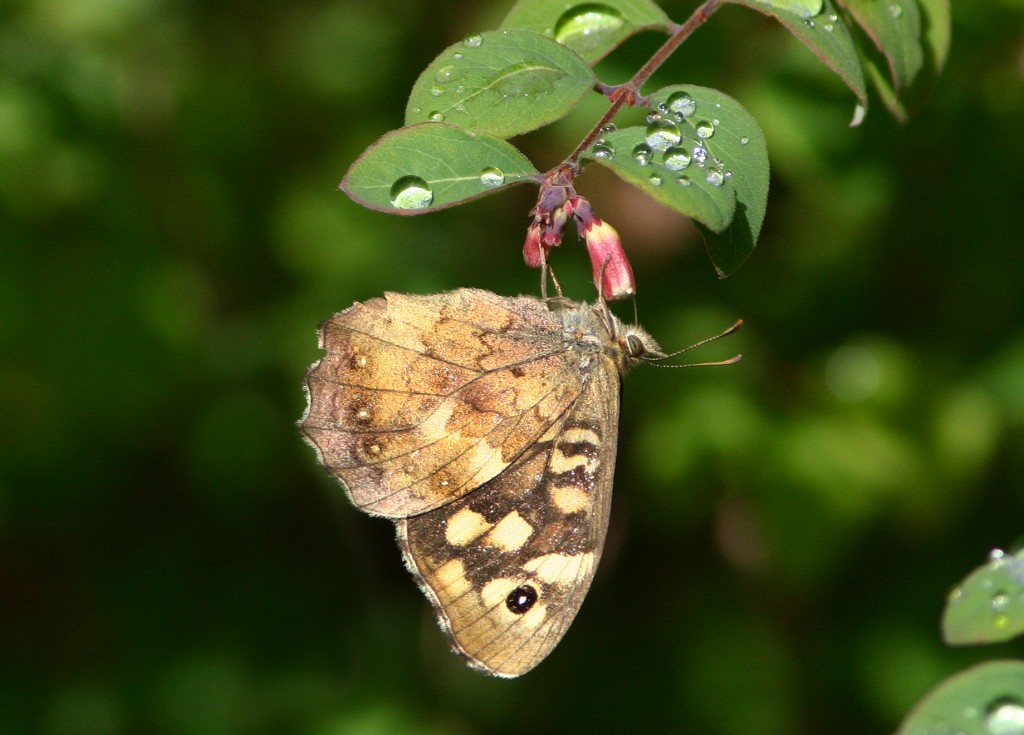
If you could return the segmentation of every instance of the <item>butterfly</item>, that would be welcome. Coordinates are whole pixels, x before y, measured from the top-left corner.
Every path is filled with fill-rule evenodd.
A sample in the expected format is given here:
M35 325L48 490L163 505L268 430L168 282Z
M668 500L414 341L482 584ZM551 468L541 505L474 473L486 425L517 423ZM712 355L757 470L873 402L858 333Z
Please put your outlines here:
M560 641L576 615L593 580L607 530L615 464L622 375L639 361L663 356L654 340L641 328L622 324L601 300L590 306L561 298L503 297L483 290L463 289L432 295L387 294L337 313L319 327L319 342L326 355L309 368L304 381L309 405L299 427L329 473L341 482L353 504L363 512L392 519L406 565L433 606L452 647L475 668L499 677L516 677L536 667Z

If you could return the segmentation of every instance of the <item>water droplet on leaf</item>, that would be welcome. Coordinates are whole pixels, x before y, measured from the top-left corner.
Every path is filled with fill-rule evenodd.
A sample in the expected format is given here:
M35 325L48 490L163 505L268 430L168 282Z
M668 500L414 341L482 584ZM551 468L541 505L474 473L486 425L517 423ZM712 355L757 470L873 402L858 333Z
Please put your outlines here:
M716 170L712 170L707 173L706 179L707 183L713 186L718 187L722 186L725 179L723 173Z
M696 110L697 105L695 100L689 93L680 91L670 95L667 101L668 107L672 112L685 118L694 114Z
M903 10L902 6L900 4L893 2L888 5L888 11L890 15L893 19L898 19L902 16Z
M626 24L625 18L616 8L600 3L583 3L572 7L565 11L554 24L554 39L581 53L586 53L600 48L614 39L619 32Z
M739 140L740 144L743 145L747 145L750 139L746 136L742 136Z
M443 113L436 111L430 113L428 117L431 121L438 122L443 122L445 118Z
M471 48L478 48L482 45L483 39L480 34L474 34L467 37L463 42L466 47Z
M663 180L661 176L654 174L649 176L648 180L650 184L656 187L661 186L663 182Z
M498 167L487 167L482 170L480 176L480 182L483 186L492 187L503 185L505 178L504 174Z
M1011 698L1001 698L995 702L987 709L984 724L988 735L1024 735L1024 705L1018 700Z
M414 210L429 207L433 198L433 193L428 183L420 177L411 175L402 177L395 181L390 190L390 200L392 205L399 209Z
M443 95L444 91L440 86L435 85L430 89L430 94L435 97L439 97L439 96Z
M681 186L687 187L691 185L691 181L688 176L682 175L676 179L677 183Z
M435 81L439 84L444 84L449 82L458 76L457 69L450 65L439 68L435 74Z
M699 144L692 148L691 158L695 162L700 166L705 166L708 158L708 150Z
M664 152L663 157L663 165L671 171L676 171L684 169L689 166L691 158L689 153L686 149L679 147L671 147Z
M649 164L652 156L652 151L650 147L644 144L639 144L633 148L632 155L638 164L645 166Z
M609 122L600 128L600 134L607 135L612 133L617 130L617 126L613 122Z
M678 126L673 121L662 119L650 123L647 127L645 141L652 150L663 151L678 144L682 137Z
M711 138L715 132L715 126L713 122L707 121L701 121L696 124L696 133L699 138L704 139Z
M612 146L606 141L602 139L598 139L592 146L593 157L608 160L613 159L615 152L614 147Z

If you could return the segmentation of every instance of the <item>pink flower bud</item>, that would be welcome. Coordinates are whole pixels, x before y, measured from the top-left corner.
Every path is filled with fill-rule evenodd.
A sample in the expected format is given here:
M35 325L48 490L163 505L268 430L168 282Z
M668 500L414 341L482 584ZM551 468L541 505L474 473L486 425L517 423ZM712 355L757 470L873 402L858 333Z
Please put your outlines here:
M619 236L615 229L594 214L591 220L584 225L586 243L591 261L594 282L605 300L612 301L630 297L636 294L636 286L631 267L625 253Z
M523 255L526 265L531 268L540 268L545 260L545 253L542 252L541 235L541 227L539 222L536 220L529 225L523 249Z

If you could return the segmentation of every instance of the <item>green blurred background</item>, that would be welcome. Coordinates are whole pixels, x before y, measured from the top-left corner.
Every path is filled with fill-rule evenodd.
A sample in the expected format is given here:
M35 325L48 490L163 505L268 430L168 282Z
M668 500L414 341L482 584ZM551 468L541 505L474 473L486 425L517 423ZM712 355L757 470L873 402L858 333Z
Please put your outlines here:
M496 681L469 671L450 653L400 560L389 523L357 514L318 466L293 425L303 410L302 373L317 356L314 327L329 314L384 291L431 292L470 285L508 294L537 292L537 273L522 266L520 250L533 191L524 186L442 213L406 219L362 210L334 189L349 164L375 137L401 124L403 101L417 74L445 45L497 24L511 3L391 0L192 3L170 0L9 0L0 14L0 732L50 735L308 733L312 735L675 731L746 735L889 733L916 700L941 679L980 658L1024 654L1020 643L984 650L950 650L941 643L937 625L947 590L997 546L1010 545L1024 529L1024 216L1024 2L955 3L950 63L928 108L904 127L875 104L862 128L847 129L854 99L814 57L771 21L746 9L728 6L685 45L654 81L716 86L740 100L763 124L774 169L762 244L739 273L719 282L692 226L597 170L585 173L578 187L622 234L637 272L640 318L663 345L678 348L744 317L742 333L701 352L699 360L745 353L735 368L635 371L626 382L613 527L597 581L572 631L548 660L520 681ZM603 108L597 96L576 115L520 142L541 168L564 157ZM585 251L571 237L554 262L570 296L591 299ZM630 42L598 67L605 81L623 81L661 40L647 34ZM696 3L672 3L665 8L680 21Z

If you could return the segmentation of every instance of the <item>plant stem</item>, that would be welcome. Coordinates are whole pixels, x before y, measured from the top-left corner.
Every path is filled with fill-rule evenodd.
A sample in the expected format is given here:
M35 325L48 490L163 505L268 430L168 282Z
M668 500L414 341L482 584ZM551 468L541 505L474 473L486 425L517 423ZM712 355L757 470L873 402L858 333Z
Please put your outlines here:
M578 171L578 161L583 152L601 135L601 129L613 120L622 107L635 104L639 100L643 100L639 90L681 44L719 8L722 0L707 0L698 7L684 23L675 27L673 33L666 41L636 73L629 81L616 87L598 84L596 88L600 92L609 96L612 105L561 166L567 166L574 171Z

